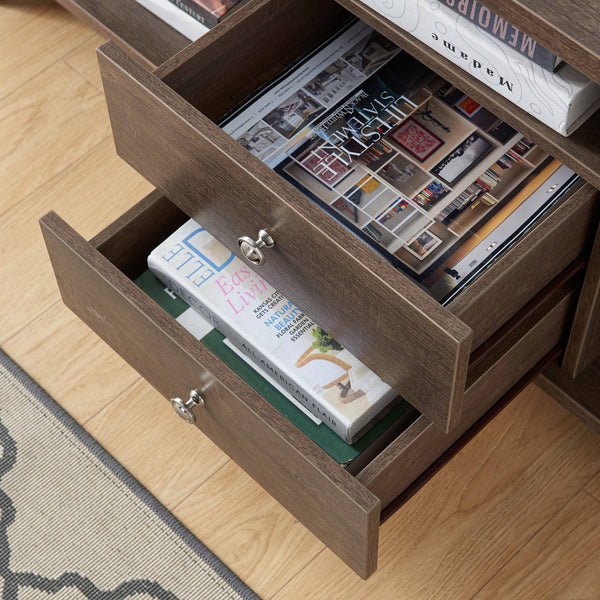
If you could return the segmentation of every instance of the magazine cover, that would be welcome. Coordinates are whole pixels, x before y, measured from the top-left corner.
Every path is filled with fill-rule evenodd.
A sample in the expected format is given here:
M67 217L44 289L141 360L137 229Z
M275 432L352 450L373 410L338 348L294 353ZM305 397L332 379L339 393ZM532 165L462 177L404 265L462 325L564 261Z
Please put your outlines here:
M291 302L271 286L194 221L190 220L152 251L148 258L148 268L168 287L194 309L198 311L239 350L247 356L305 407L347 442L354 444L397 398L396 392Z
M467 286L475 272L498 256L516 234L560 197L563 187L557 186L539 202L526 222L520 222L514 208L528 202L535 185L542 186L546 176L540 176L550 158L535 145L468 96L439 77L363 23L355 22L240 108L220 124L226 132L408 274L443 304ZM456 274L456 254L482 237L483 228L503 233L486 252ZM496 228L503 219L509 219L511 233ZM576 176L563 168L564 184Z

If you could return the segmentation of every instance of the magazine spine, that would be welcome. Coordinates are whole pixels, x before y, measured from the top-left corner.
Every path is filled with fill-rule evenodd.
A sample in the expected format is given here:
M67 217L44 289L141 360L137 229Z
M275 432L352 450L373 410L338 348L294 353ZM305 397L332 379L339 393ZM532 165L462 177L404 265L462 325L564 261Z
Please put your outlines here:
M197 20L204 25L209 28L216 26L219 22L219 18L192 0L169 0L179 8Z
M208 303L203 302L199 296L197 290L192 289L188 280L179 276L175 270L170 270L169 265L157 259L151 254L148 258L148 267L156 277L193 308L199 312L208 320L241 352L257 364L265 372L284 387L290 394L345 441L350 444L354 443L356 435L339 418L329 407L307 389L298 385L279 365L264 354L254 343L243 336L214 310Z
M443 5L472 22L480 29L486 32L548 71L554 72L562 61L553 53L538 43L532 38L513 26L507 21L481 4L476 0L440 0Z

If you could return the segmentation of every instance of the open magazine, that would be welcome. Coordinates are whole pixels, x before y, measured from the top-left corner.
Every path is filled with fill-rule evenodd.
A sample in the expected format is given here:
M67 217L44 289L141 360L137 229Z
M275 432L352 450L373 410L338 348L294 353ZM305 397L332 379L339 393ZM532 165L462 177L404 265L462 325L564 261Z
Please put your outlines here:
M363 23L355 20L227 116L220 124L224 131L358 235L445 305L463 290L577 180L577 176L504 122Z

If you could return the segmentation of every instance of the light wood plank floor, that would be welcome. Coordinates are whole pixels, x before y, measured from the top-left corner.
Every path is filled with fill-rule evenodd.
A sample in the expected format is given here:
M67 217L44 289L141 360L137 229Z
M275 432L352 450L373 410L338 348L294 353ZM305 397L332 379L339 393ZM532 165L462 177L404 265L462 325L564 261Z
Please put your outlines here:
M61 304L36 219L52 208L85 236L91 237L152 189L149 184L115 156L93 49L104 41L49 0L30 0L0 4L0 204L0 255L2 274L0 289L0 345L180 519L262 597L275 600L393 598L408 600L435 599L600 599L600 439L532 384L381 528L379 571L364 583L197 430L181 423L167 402Z

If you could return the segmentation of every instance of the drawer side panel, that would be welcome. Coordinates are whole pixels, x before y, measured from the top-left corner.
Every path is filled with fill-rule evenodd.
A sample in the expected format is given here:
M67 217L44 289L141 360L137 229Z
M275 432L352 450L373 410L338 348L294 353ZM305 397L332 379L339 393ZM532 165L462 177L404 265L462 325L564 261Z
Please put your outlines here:
M106 259L52 212L41 220L42 229L64 303L165 396L187 398L191 389L201 389L207 405L196 409L197 422L200 429L360 575L365 578L376 569L380 506L379 500L299 432L262 398L147 297Z
M579 300L563 361L562 368L573 378L578 377L600 354L600 227L598 229L587 266L585 278ZM596 204L600 201L600 192L596 197Z

